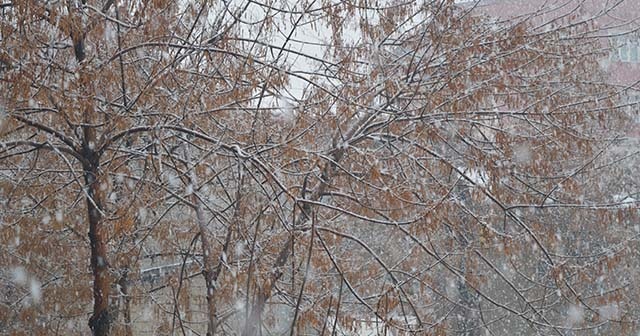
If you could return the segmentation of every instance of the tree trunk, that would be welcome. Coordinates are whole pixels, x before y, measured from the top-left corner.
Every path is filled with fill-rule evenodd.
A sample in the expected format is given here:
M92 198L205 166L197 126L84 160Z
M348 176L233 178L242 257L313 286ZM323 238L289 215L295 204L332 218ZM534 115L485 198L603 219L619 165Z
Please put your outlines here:
M474 289L462 278L458 278L457 282L458 298L461 305L455 309L457 329L461 332L457 333L462 336L477 336L481 335L478 297ZM475 233L472 229L468 227L469 221L463 221L464 226L457 235L456 239L462 247L462 251L466 251L470 246L470 241L475 240ZM467 277L467 272L471 272L467 253L463 252L460 263L460 271L463 276Z
M200 234L201 244L203 255L203 275L205 279L205 286L207 290L206 295L208 314L208 321L207 336L213 336L218 325L215 297L218 272L215 271L215 261L211 255L212 251L211 241L209 235L209 231L207 227L207 221L203 212L201 201L196 194L197 178L193 169L190 176L194 191L191 198L195 206L196 220ZM185 149L185 154L188 163L190 160L189 153Z
M215 299L217 275L214 271L214 261L211 255L211 245L204 215L202 211L199 199L194 195L193 199L196 204L196 213L198 225L200 233L203 255L203 262L204 266L203 273L205 279L207 292L206 294L208 313L208 323L207 336L213 336L217 327L216 304Z
M243 329L241 336L257 336L261 334L261 325L262 313L269 295L264 294L264 290L260 290L260 292L248 318Z
M473 288L467 285L464 279L457 279L457 287L461 306L457 308L457 328L461 331L459 335L468 336L477 336L481 335L480 322L480 317L478 311L479 307L478 298ZM467 257L463 256L461 268L462 274L465 274L467 270Z
M125 326L125 332L124 330L126 336L132 336L133 334L132 328L131 311L131 298L129 286L129 279L128 274L129 270L128 266L124 271L121 277L118 282L121 289L121 293L123 297L123 314Z
M104 204L100 190L99 155L94 149L96 141L95 130L87 125L84 130L84 142L82 151L82 155L85 160L83 167L86 190L87 207L89 224L89 235L91 254L91 266L93 278L93 294L94 302L93 313L88 322L94 336L101 336L108 335L111 329L112 319L109 308L110 280L108 268L106 239L107 241L107 232L103 225L102 213Z
M261 325L262 315L267 301L270 297L273 291L275 284L283 274L282 269L288 260L294 239L294 235L291 235L281 250L275 262L273 271L269 279L262 287L258 289L258 294L250 314L245 324L244 328L242 332L242 336L256 336L261 334Z
M286 263L291 253L295 237L295 232L288 239L280 251L278 257L274 263L272 272L269 281L263 285L254 304L248 319L245 323L241 336L256 336L261 334L261 319L267 301L270 297L276 282L280 279L283 274L282 269ZM345 152L345 148L337 148L332 155L332 159L325 164L321 177L321 182L319 186L309 198L314 201L320 200L334 175L338 163L342 158ZM308 219L311 211L311 207L309 203L303 203L301 214L293 224L294 227L301 225ZM354 128L346 134L350 136L355 128ZM334 140L334 148L336 144Z

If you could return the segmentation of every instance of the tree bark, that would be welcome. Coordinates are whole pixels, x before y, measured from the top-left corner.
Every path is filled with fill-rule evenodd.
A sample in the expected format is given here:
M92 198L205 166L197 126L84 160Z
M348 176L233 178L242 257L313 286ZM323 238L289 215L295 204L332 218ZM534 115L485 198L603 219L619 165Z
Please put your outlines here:
M215 298L218 273L220 272L215 269L215 261L212 254L212 250L211 239L209 235L208 223L202 208L202 203L196 192L198 183L197 175L194 168L190 173L190 182L194 191L191 195L191 199L195 208L196 219L200 236L203 255L203 274L205 281L207 306L208 310L208 321L207 336L213 336L218 324L216 303ZM191 161L189 150L185 148L185 158L187 162Z
M123 297L123 314L125 326L125 332L124 330L126 336L132 336L133 334L132 328L131 311L131 298L129 285L128 266L124 271L121 277L118 282L120 286L121 290L121 294Z
M106 239L107 235L102 216L104 203L100 191L100 171L99 155L95 150L96 137L95 130L89 126L85 126L84 133L84 141L82 151L82 155L85 160L83 166L86 191L87 207L89 226L89 234L91 256L90 260L93 278L93 296L94 300L93 313L88 322L94 336L101 336L108 335L111 329L112 317L109 308L110 280L108 268Z
M208 327L207 336L213 336L214 333L217 326L217 314L215 298L217 275L214 269L214 264L215 262L211 254L211 244L205 218L201 208L200 201L194 193L193 199L196 206L196 213L197 221L200 233L203 255L203 262L204 266L203 273L205 279L207 292L206 294L208 313Z

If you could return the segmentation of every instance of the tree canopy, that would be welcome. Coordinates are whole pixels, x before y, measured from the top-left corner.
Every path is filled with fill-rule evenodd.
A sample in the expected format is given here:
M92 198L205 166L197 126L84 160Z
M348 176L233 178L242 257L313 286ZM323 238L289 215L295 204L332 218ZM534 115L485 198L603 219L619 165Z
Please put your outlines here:
M0 39L0 281L0 331L12 334L189 334L228 335L305 334L404 334L437 335L629 333L638 329L638 248L637 175L631 168L638 155L626 149L634 105L622 102L625 91L609 82L601 64L611 51L596 23L620 4L605 5L593 15L581 15L582 2L576 1L570 14L559 16L524 15L504 21L478 12L475 4L450 1L252 1L79 0L57 1L15 0L1 4Z

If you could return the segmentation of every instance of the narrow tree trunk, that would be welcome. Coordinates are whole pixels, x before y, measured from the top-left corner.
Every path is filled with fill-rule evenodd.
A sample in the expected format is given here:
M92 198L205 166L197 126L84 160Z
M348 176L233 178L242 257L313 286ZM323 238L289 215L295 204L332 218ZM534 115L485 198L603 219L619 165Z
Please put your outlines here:
M203 255L203 275L205 280L206 294L208 313L208 321L207 336L213 336L218 324L215 298L216 290L216 285L218 273L215 269L215 260L211 254L212 252L211 240L209 236L208 224L203 211L201 201L196 193L198 182L197 176L193 168L190 174L190 180L193 190L191 197L192 202L195 207L196 219L200 236ZM189 149L185 149L185 158L187 162L191 161Z
M266 306L266 302L270 297L276 282L280 279L283 274L282 269L286 263L291 253L295 237L295 233L290 235L287 241L279 252L278 257L274 263L269 281L263 285L252 308L251 312L242 332L242 336L255 336L260 335L262 314ZM325 191L329 186L330 182L334 175L338 163L342 158L345 152L345 148L337 148L332 155L332 160L326 163L321 174L321 183L309 199L315 201L320 200ZM301 215L296 219L297 223L293 223L293 227L302 225L309 217L311 211L311 207L309 203L303 203ZM346 134L350 136L352 130Z
M110 329L111 319L108 312L110 284L107 265L106 250L106 233L102 223L101 212L99 208L101 202L97 200L96 194L95 172L85 172L85 179L88 186L88 197L87 204L89 223L89 235L91 251L91 265L94 283L93 288L94 305L93 314L89 321L89 324L95 336L108 335Z
M91 266L93 278L93 292L94 302L93 313L89 320L89 325L94 336L108 335L111 329L112 319L109 308L110 281L109 277L106 246L107 234L106 230L103 226L102 215L104 202L99 190L100 186L100 154L95 150L98 143L98 139L95 128L91 125L95 123L95 115L92 109L84 110L84 121L87 126L83 126L83 143L81 151L81 155L84 159L83 165L85 182L89 225L89 235L91 254ZM86 57L85 44L85 33L80 17L73 15L70 36L73 42L75 58L78 64L83 63ZM78 72L81 77L81 83L90 83L91 81L83 77L89 74L82 72ZM85 94L90 98L93 94L90 85L85 85ZM106 10L111 6L111 2L105 5Z
M246 322L241 336L256 336L261 334L261 327L262 315L267 301L270 297L276 282L279 280L283 273L281 270L287 262L290 253L294 238L294 235L290 235L288 239L283 248L282 248L274 265L274 269L269 279L258 291L259 292L252 308L251 313Z
M478 311L479 306L478 297L473 288L464 279L460 278L457 281L458 297L460 304L456 309L456 320L457 328L460 330L459 335L464 336L477 336L481 335L480 322L480 317ZM475 232L467 226L468 222L464 221L465 226L457 235L457 239L461 246L463 251L467 251L470 246L470 241L474 240L475 236ZM465 252L461 257L460 271L462 275L466 277L467 273L471 271L469 257Z
M477 311L479 307L478 298L473 289L469 286L467 284L464 279L457 279L457 286L461 307L457 307L457 328L461 331L460 335L467 336L478 336L481 334L480 323L480 317ZM467 256L463 256L461 271L463 274L467 272Z
M204 267L203 274L205 279L207 292L206 294L208 313L208 327L207 336L213 336L217 327L216 306L215 297L217 276L214 270L214 264L215 262L211 254L211 245L204 215L202 211L199 199L194 194L193 200L196 205L196 213L197 221L200 233L203 255L203 261Z
M102 212L104 203L99 188L100 188L99 157L94 148L96 143L96 139L95 130L87 125L84 130L84 142L82 151L82 155L85 160L83 167L86 190L87 206L89 225L89 232L88 234L90 242L91 256L90 260L93 278L93 295L94 301L93 314L89 320L89 325L94 336L103 336L108 335L111 329L112 319L109 308L109 298L111 281L109 276L106 245L107 235L106 229L103 224Z
M124 271L118 283L119 283L123 297L123 314L125 326L125 336L132 336L133 334L131 322L132 322L131 317L131 298L129 286L128 268L124 270Z
M265 294L264 290L260 290L260 292L248 318L243 329L241 336L255 336L260 335L261 327L262 313L264 309L268 297L269 296Z

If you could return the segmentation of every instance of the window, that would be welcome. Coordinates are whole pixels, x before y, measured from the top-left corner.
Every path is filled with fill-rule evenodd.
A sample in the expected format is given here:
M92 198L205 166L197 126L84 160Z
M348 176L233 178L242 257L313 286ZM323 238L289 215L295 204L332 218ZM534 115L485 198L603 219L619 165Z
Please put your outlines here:
M640 62L640 38L636 35L623 35L611 39L611 45L613 49L611 56L612 60L617 61L637 63Z
M629 111L632 117L637 124L640 124L640 93L635 93L630 96L629 101L630 104L635 104L630 106L630 111Z
M620 38L618 41L618 45L619 59L624 62L628 62L629 60L629 46L626 40L626 38Z
M620 102L627 114L635 123L640 124L640 92L636 91L626 93L621 99Z
M635 40L630 43L629 57L629 61L632 62L637 63L638 61L638 52L639 54L638 46L639 48L638 40Z

